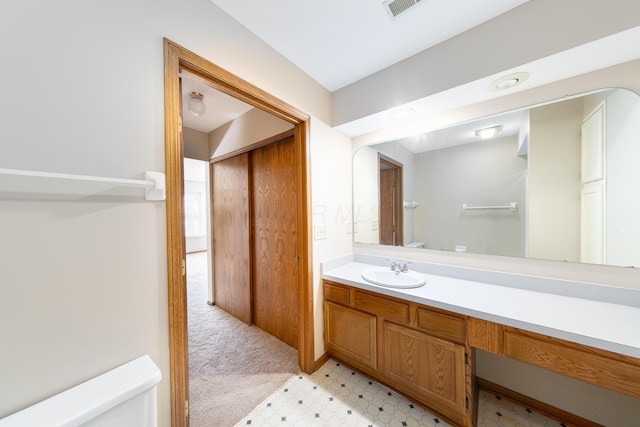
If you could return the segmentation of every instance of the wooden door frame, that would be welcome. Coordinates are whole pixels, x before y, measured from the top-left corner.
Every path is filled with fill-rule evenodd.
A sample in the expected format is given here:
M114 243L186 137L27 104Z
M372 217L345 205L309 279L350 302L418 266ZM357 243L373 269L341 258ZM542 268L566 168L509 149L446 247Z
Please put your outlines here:
M403 195L403 164L399 162L378 152L378 169L380 170L384 164L390 169L394 169L396 182L395 181L396 190L393 195L393 214L395 218L396 229L394 233L394 246L404 246L404 218ZM380 190L380 180L379 178L378 187ZM381 200L378 205L381 206Z
M183 153L180 72L183 68L207 85L293 124L296 156L296 171L299 187L298 201L299 217L298 221L299 265L299 363L302 370L310 373L313 369L314 356L313 293L310 231L311 227L311 210L309 160L309 116L253 85L165 38L164 42L165 80L165 133L167 252L169 337L170 367L171 409L172 427L188 426L188 333L185 266L186 260L183 206Z

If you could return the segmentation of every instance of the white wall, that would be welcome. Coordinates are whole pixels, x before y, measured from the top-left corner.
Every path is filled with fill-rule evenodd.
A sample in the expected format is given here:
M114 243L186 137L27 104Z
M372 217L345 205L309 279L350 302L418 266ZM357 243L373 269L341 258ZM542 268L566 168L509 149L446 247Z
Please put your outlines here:
M316 360L324 354L323 296L320 263L329 259L350 253L352 249L351 223L352 219L352 202L351 198L352 174L351 144L350 139L339 133L324 123L318 120L312 120L311 125L312 146L310 152L311 158L312 204L312 226L321 225L326 227L326 240L313 240L314 319L315 323L314 346Z
M354 156L353 167L354 182L353 193L353 221L354 219L353 237L356 242L378 244L379 242L379 168L378 151L370 147L361 147Z
M640 267L640 227L638 219L640 218L640 167L638 163L640 156L640 97L635 93L625 90L615 90L606 98L606 178L607 182L606 197L606 260L609 264Z
M207 0L146 0L84 1L6 0L0 6L0 27L4 66L0 70L0 124L4 130L0 147L0 167L141 179L144 170L164 171L164 80L163 36L168 38L315 117L310 137L314 156L328 156L327 150L351 150L348 141L321 125L330 118L330 94ZM49 192L35 195L0 193L0 334L3 343L0 358L0 418L143 354L150 355L164 375L159 390L160 426L170 425L165 203L144 201L141 191L100 191L89 197L61 197ZM325 241L322 258L349 252L349 242ZM342 183L332 191L340 199L349 200L349 186ZM350 164L350 154L342 153L338 163ZM316 175L330 165L320 160ZM323 189L323 181L318 177L313 186Z
M416 211L415 230L415 240L424 241L428 248L453 251L456 246L466 246L469 252L515 256L524 256L524 237L525 181L527 161L517 156L517 137L511 136L420 153L417 160L418 167L415 175L416 185L416 196L421 205ZM504 210L485 210L462 212L461 205L466 203L472 206L493 205L506 205L515 201L519 207L518 211Z

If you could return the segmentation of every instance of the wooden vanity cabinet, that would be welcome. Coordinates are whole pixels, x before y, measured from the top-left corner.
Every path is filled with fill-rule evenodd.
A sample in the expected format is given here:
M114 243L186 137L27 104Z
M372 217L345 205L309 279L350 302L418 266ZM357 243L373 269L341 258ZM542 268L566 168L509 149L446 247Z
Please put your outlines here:
M464 318L425 306L324 280L325 349L329 354L367 373L458 425L471 425L471 420L466 378L472 374L465 352L465 322Z

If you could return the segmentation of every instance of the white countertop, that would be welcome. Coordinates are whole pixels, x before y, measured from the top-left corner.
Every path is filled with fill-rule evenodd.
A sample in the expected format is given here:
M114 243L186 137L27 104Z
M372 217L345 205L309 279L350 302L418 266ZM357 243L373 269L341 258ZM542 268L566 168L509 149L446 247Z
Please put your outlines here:
M335 261L323 264L323 278L363 289L486 320L630 356L640 358L640 307L537 291L502 285L498 285L426 273L426 284L420 288L408 289L388 288L371 284L361 278L362 271L374 265L350 260L339 262ZM416 270L423 270L419 265Z

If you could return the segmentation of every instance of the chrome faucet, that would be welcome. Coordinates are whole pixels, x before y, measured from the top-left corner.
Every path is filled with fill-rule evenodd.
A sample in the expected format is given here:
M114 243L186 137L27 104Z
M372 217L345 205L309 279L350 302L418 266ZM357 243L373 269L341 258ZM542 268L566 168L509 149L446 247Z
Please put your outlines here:
M396 273L397 274L401 273L402 272L408 272L408 266L406 262L402 262L393 260L391 262L390 269Z

